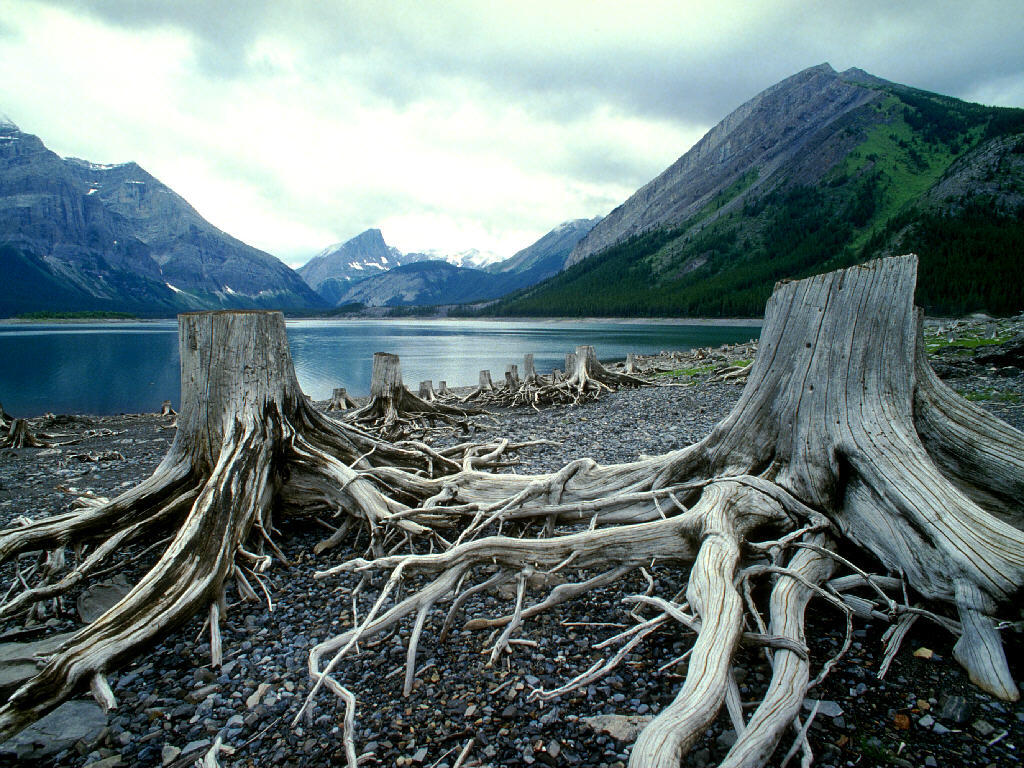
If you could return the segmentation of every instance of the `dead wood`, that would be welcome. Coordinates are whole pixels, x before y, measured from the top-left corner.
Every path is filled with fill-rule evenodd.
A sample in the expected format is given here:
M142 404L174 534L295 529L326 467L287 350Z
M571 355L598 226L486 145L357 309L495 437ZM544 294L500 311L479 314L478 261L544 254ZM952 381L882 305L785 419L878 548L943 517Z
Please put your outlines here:
M14 418L10 423L7 434L0 443L0 447L5 448L41 448L46 447L50 444L42 439L42 435L37 436L29 427L28 422L24 419L18 418Z
M368 554L382 554L412 535L443 544L428 526L445 522L441 515L415 511L437 490L435 478L470 467L481 468L498 462L508 443L482 447L469 444L438 452L420 444L394 445L326 417L309 405L296 380L280 312L196 312L179 316L182 403L175 440L151 478L118 497L0 531L0 563L37 551L46 564L20 594L8 593L0 607L0 618L22 614L106 571L132 542L158 542L159 559L119 602L55 649L39 672L16 690L0 710L0 740L5 739L72 696L90 688L104 707L115 705L104 676L198 612L208 612L214 666L221 662L219 622L227 607L225 590L232 581L243 599L255 600L268 593L262 574L276 560L286 560L275 540L274 514L340 519L339 529L365 529L369 535ZM72 563L63 553L72 543L79 554ZM337 531L321 548L338 543Z
M481 410L464 408L439 402L430 402L413 394L406 389L402 381L399 356L387 353L374 353L369 401L363 407L347 412L343 417L345 421L388 440L408 439L420 435L439 424L457 427L467 433L473 428L480 428L479 424L470 420L472 416L482 414Z
M333 388L332 397L327 407L327 411L343 411L356 408L358 407L354 400L347 394L347 388Z
M935 378L925 357L913 300L918 259L909 254L777 286L768 304L758 355L736 408L702 441L679 451L626 464L601 466L583 459L547 476L487 475L469 469L444 480L443 491L426 501L431 510L467 516L469 523L453 547L441 553L351 561L321 573L385 571L392 573L373 608L351 631L317 645L309 658L316 691L355 644L415 615L407 656L405 691L413 686L420 633L433 606L454 599L441 633L443 638L469 596L504 580L518 584L510 614L470 625L506 628L490 649L491 661L511 651L510 642L531 616L653 562L675 565L688 573L685 594L669 598L646 594L633 598L638 624L600 646L622 644L621 652L562 688L535 694L549 697L596 679L658 627L695 634L684 684L675 698L640 734L631 752L631 766L675 767L724 706L740 735L721 765L763 766L796 720L807 689L827 674L835 660L810 660L804 640L804 608L817 597L852 622L856 614L906 625L908 615L926 618L959 635L954 654L978 686L1006 700L1019 697L999 639L1000 613L1013 610L1024 581L1024 546L1020 497L1024 474L1024 435L962 401ZM771 684L751 714L730 681L734 652L744 637L770 647ZM598 574L555 587L543 600L526 599L533 574L557 572ZM542 524L537 539L482 535L531 520ZM835 552L839 539L861 552L867 568ZM397 597L406 578L426 576L426 585ZM754 585L771 584L767 604ZM577 374L590 355L585 351L575 360Z

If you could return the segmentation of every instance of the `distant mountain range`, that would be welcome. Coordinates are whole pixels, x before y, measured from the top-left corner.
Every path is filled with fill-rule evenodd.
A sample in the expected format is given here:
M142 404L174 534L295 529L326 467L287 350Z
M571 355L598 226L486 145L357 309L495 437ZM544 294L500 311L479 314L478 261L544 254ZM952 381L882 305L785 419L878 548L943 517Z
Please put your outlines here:
M498 315L693 316L758 316L776 280L801 277L896 252L916 251L920 257L918 303L932 313L958 314L978 310L1007 315L1024 310L1024 281L1019 279L1024 251L1024 109L986 107L892 83L854 68L839 73L825 63L805 70L765 90L732 112L673 164L602 219L581 219L564 223L507 260L474 251L401 253L375 228L324 250L295 272L270 255L239 242L205 221L186 201L134 163L105 166L58 156L3 117L0 127L0 316L39 310L103 310L158 315L199 308L274 307L314 313L344 306L390 307L488 302L483 312Z
M0 119L0 272L5 278L0 294L0 317L29 311L120 311L148 315L165 315L184 310L219 308L282 308L311 310L328 304L292 270L269 254L242 243L208 223L186 201L136 164L102 165L56 155L35 136L24 133L7 117Z
M478 251L469 251L442 258L439 251L404 254L386 243L379 229L370 229L345 242L330 246L297 270L301 277L328 302L336 306L354 304L369 306L415 306L466 303L492 299L535 284L559 272L572 249L600 219L594 218L565 222L510 258L498 261L481 256ZM465 265L484 263L483 269Z
M838 73L826 63L803 71L765 90L727 116L684 155L603 219L573 248L560 275L489 306L490 313L524 315L651 315L684 316L759 315L776 280L801 277L894 252L917 251L920 257L918 303L936 313L960 313L977 310L1006 314L1024 310L1024 282L1019 279L1024 251L1024 109L987 107L885 81L855 68Z

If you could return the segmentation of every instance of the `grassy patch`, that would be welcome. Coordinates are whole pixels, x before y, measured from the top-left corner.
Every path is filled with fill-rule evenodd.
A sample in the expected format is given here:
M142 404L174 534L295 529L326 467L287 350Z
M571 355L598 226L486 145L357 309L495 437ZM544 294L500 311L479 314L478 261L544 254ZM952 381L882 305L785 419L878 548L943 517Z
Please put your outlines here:
M972 402L992 402L1013 404L1017 404L1021 402L1021 396L1018 392L1000 390L989 387L971 391L959 390L958 393L965 399Z
M995 338L984 338L980 332L969 332L950 341L946 336L938 334L926 334L924 339L927 352L932 353L942 349L956 348L968 350L972 350L980 347L998 345L1006 342L1011 338L1011 334L1007 332L998 333Z

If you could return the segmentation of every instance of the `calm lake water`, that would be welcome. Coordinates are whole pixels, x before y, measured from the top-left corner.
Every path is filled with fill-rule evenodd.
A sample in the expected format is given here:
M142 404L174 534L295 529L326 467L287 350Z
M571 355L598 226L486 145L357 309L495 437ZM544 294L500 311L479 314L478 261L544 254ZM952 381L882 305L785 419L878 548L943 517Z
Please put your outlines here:
M533 352L539 373L563 367L565 353L580 344L592 344L603 361L623 359L629 351L648 354L668 349L686 349L746 341L759 336L760 328L752 326L590 321L340 320L288 320L286 328L298 378L303 390L317 400L327 399L334 387L345 387L356 396L368 393L373 352L389 352L400 355L404 381L414 391L422 379L446 380L451 387L476 383L480 369L489 369L495 381L502 380L507 364L522 365L523 354ZM178 406L180 381L176 321L116 323L0 324L0 402L11 415L26 417L50 412L104 414L155 412L166 398Z

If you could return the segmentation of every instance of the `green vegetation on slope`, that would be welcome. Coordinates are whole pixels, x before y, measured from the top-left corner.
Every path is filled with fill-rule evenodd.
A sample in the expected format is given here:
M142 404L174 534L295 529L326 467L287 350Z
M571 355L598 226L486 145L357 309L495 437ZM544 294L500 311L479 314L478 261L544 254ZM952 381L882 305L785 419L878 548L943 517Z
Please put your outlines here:
M922 200L948 172L955 160L991 138L1024 132L1024 110L986 107L908 88L885 86L885 96L865 106L843 130L858 139L856 145L827 171L816 185L799 184L786 177L766 179L754 188L759 169L747 170L680 227L649 231L606 249L537 286L511 295L484 310L492 315L721 316L758 316L778 279L799 278L894 252L915 251L921 256L918 302L931 312L956 314L977 310L1006 314L1024 310L1024 289L1016 278L1024 248L1024 210L999 205L977 194L944 211ZM1009 189L1024 188L1024 180L1009 179ZM1024 153L1023 137L1015 150Z

